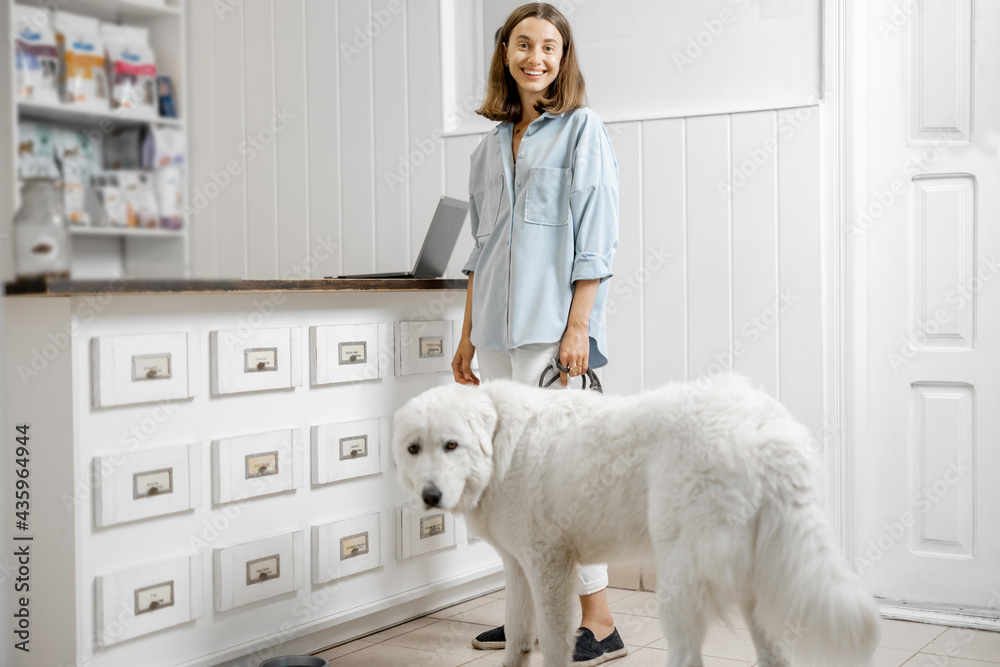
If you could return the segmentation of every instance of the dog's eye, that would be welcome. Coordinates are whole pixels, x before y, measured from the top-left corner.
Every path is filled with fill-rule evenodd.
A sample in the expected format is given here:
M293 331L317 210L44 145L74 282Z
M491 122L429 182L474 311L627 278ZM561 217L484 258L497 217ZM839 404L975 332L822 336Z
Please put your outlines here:
M410 454L415 455L419 453L421 448L419 444L414 443L414 444L409 445L408 450L407 450Z
M445 443L445 448L447 451L451 451L457 449L458 447L459 446L457 442L453 441L449 441Z

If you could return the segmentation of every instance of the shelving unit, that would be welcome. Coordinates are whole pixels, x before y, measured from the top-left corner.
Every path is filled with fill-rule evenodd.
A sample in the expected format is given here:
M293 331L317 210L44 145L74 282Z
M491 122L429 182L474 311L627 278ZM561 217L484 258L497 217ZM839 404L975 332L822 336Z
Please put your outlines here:
M181 129L187 145L187 71L186 0L66 0L58 5L62 11L94 17L105 22L139 26L148 29L158 71L171 76L178 118L142 118L111 109L99 112L67 105L18 100L11 89L0 92L0 104L11 112L0 115L11 122L1 130L16 141L18 123L22 121L46 122L59 127L107 132L111 129L149 125L159 125ZM186 225L180 230L92 227L71 227L74 243L72 274L75 278L100 279L122 274L143 278L187 278L190 274L190 235ZM10 234L12 218L19 205L16 150L2 152L9 157L0 170L4 192L10 192L11 207L1 211L0 234ZM0 60L0 65L7 68L12 89L15 78L12 45ZM13 256L6 250L4 278L13 279ZM5 2L2 21L13 28L12 5ZM185 201L190 201L189 169L185 168L183 185ZM18 4L41 6L52 5L41 0L18 0Z

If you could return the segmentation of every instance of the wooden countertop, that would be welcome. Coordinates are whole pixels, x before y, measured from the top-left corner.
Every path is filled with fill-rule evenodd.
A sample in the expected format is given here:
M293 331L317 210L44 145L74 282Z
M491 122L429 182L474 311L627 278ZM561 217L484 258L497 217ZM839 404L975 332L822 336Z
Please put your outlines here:
M6 296L72 296L106 294L204 294L208 293L315 292L424 291L453 290L466 290L467 279L315 279L279 280L201 279L197 280L171 279L135 279L124 278L105 280L51 280L19 281L6 284Z

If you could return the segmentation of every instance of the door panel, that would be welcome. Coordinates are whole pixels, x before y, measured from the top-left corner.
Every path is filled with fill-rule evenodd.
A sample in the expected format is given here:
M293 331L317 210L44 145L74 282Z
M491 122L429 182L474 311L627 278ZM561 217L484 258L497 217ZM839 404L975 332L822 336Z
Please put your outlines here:
M1000 476L1000 279L1000 205L996 123L1000 93L997 3L937 0L898 4L881 0L868 5L868 80L867 191L864 206L856 212L852 235L867 235L868 458L868 542L861 545L858 563L877 597L918 607L949 606L995 618L1000 587L1000 485L994 481Z

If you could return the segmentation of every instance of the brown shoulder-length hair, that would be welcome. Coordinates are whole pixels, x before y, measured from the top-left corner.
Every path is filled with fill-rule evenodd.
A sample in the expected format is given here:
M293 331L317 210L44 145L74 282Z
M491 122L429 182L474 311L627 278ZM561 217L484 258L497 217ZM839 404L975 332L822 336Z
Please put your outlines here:
M490 67L485 98L477 113L491 120L517 122L521 119L522 108L516 84L504 63L504 50L515 27L523 20L530 17L546 20L557 28L563 41L563 51L558 75L534 108L540 112L547 111L559 114L585 105L585 83L577 62L575 45L569 23L563 14L555 7L548 3L536 2L520 6L510 14L500 31L494 50Z

